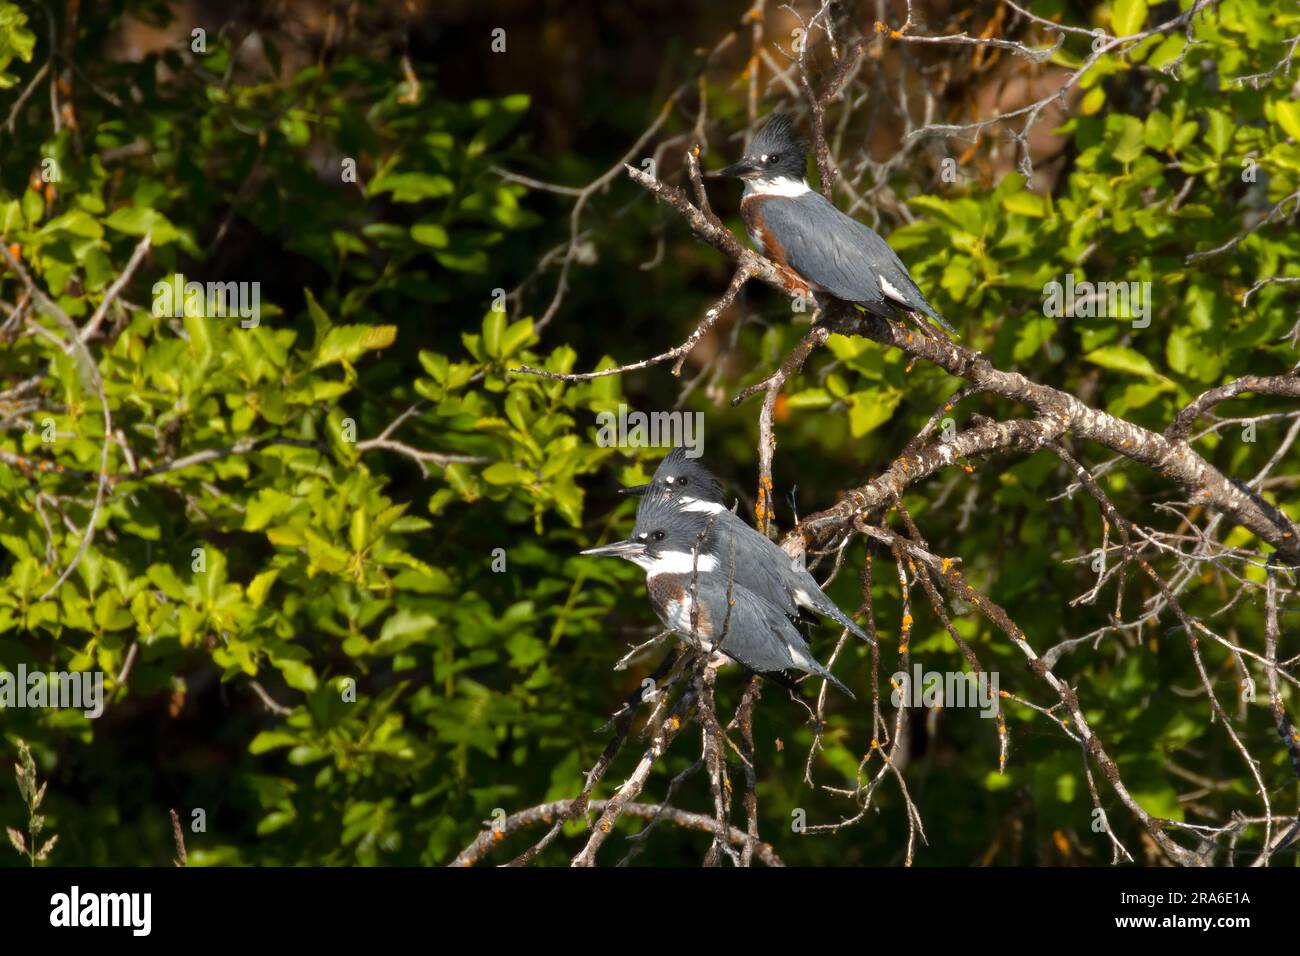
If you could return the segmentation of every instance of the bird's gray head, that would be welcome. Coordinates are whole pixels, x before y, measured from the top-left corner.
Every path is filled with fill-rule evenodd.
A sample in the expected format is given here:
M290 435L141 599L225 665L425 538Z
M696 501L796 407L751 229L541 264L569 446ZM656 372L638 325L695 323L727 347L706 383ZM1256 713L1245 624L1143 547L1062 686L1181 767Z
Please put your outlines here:
M707 514L682 509L668 489L652 489L639 505L636 523L632 535L626 540L583 551L584 555L621 557L634 563L653 574L666 572L685 574L710 572L717 568L715 519Z
M772 115L753 139L739 162L710 175L714 177L734 177L750 182L772 182L784 180L803 183L806 171L806 144L799 136L790 118L785 113L777 112Z
M649 484L622 489L625 494L640 496L653 492L667 496L670 501L679 498L691 499L713 505L724 505L724 493L719 480L697 459L689 457L687 448L676 447L662 460Z

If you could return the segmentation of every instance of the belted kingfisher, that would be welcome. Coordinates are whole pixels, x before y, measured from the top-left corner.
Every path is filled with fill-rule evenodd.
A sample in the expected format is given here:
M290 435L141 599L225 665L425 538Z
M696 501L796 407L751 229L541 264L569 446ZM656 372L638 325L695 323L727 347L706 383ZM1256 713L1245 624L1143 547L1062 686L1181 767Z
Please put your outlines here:
M872 641L822 590L815 578L800 563L726 507L722 487L717 478L696 460L687 457L684 448L676 447L663 459L649 484L622 489L625 494L646 495L638 509L638 519L653 498L657 509L662 497L683 512L713 516L716 523L735 539L737 550L736 581L774 605L790 618L798 620L800 607L828 617L864 641Z
M648 594L659 619L685 642L702 650L725 655L754 672L774 676L792 669L824 678L852 698L853 694L815 658L801 634L781 610L739 582L747 552L728 532L729 524L710 519L708 514L681 510L670 495L650 492L640 504L633 534L626 540L582 551L583 555L621 557L645 569Z
M746 182L740 210L752 242L766 257L791 270L813 290L862 307L867 313L887 319L903 312L920 312L951 333L956 333L920 291L896 253L874 230L845 214L808 185L805 176L806 148L786 114L775 112L757 134L740 161L708 176L740 178Z

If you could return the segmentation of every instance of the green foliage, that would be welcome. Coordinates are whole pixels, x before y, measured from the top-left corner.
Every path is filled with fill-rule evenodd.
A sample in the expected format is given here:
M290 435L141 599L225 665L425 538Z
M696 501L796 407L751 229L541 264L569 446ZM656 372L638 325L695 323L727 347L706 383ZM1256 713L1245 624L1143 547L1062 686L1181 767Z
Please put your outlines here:
M181 45L130 63L93 54L89 38L117 23L117 12L83 4L81 71L101 90L138 92L144 104L77 86L77 124L52 128L43 91L19 112L0 175L2 241L75 323L91 322L144 236L152 247L90 341L99 375L62 347L63 326L40 306L6 332L0 362L0 669L103 670L109 699L99 723L60 709L5 712L5 741L32 740L37 762L23 762L20 803L0 796L0 819L36 821L35 767L57 780L42 814L60 832L59 863L163 864L172 854L167 808L206 809L209 830L187 834L190 864L446 864L493 815L575 795L608 738L597 731L652 665L613 673L611 663L657 631L636 568L576 556L580 549L624 533L633 508L609 492L658 456L597 447L594 416L621 403L670 405L677 392L665 368L573 384L508 372L522 364L562 373L640 359L678 343L726 282L726 265L623 182L589 222L595 254L576 264L562 312L542 334L524 306L494 309L497 290L531 289L536 262L569 235L568 208L493 171L527 167L531 101L519 95L460 101L426 65L404 71L393 46L280 69L281 52L268 36L266 81L234 69L229 36L196 62ZM1029 190L1021 176L956 188L899 172L914 220L888 237L940 309L989 360L1158 429L1191 397L1228 378L1290 369L1295 286L1265 285L1242 307L1242 293L1265 276L1300 276L1293 229L1258 228L1226 254L1185 263L1244 230L1252 215L1300 189L1300 109L1284 73L1255 87L1226 81L1277 62L1300 19L1285 2L1227 0L1195 25L1196 53L1166 74L1186 43L1180 30L1098 62L1068 123L1069 170L1049 195ZM906 502L939 553L962 557L966 576L1006 608L1040 649L1106 624L1114 600L1071 609L1096 576L1074 559L1101 541L1101 520L1088 502L1054 499L1064 485L1055 459L1043 454L956 469L912 490ZM1009 703L1012 755L1003 775L992 721L946 713L918 746L909 784L935 841L921 862L966 863L987 851L1003 820L1032 805L1021 863L1052 859L1065 838L1075 861L1103 861L1078 749L1037 711ZM788 389L778 417L777 483L808 513L888 463L958 382L863 340L832 336ZM1061 660L1136 797L1156 816L1183 819L1175 766L1193 749L1225 783L1215 809L1251 807L1254 784L1196 701L1173 692L1199 683L1183 638L1158 627ZM836 840L798 840L788 831L791 809L837 820L845 805L802 783L812 731L801 708L770 687L756 716L762 832L790 862L889 862L907 829L901 799L881 789L879 816ZM744 491L754 482L755 404L732 410L723 400L768 372L804 333L783 303L753 288L744 309L767 314L736 331L736 360L687 397L687 408L708 412L709 461ZM1152 319L1044 316L1044 286L1071 271L1078 281L1150 281ZM833 705L814 778L850 786L876 735L868 708ZM1041 704L1041 688L1020 654L976 615L953 608L955 626L1010 691ZM160 282L262 282L255 326L184 297L176 313L154 307ZM51 53L12 3L0 3L0 87L23 88ZM571 147L553 163L574 183L598 176L647 124L641 90L611 122L621 135L594 159ZM1198 447L1231 475L1253 475L1284 434L1274 422L1254 445L1211 434ZM940 623L918 610L911 652L931 670L965 666ZM881 566L874 582L887 677L903 616L897 577ZM1102 482L1125 509L1170 496L1155 476L1119 467ZM1092 12L1092 23L1130 34L1154 24L1145 0L1122 0ZM850 646L835 671L869 701L869 653ZM643 859L674 863L700 854L660 831ZM1225 698L1237 679L1229 653L1202 647ZM695 756L679 746L651 781L659 793ZM1243 601L1231 621L1243 634L1261 633L1261 610ZM1274 745L1262 771L1280 787L1288 779L1284 753ZM1088 55L1087 38L1071 38L1056 60L1075 67ZM1264 701L1246 708L1256 740L1272 733ZM1131 846L1137 842L1126 814L1108 792L1106 810ZM1223 597L1211 589L1187 594L1194 614L1217 609ZM712 806L698 778L679 792L681 806ZM721 87L716 115L742 117L737 90ZM0 300L19 302L24 283L6 267ZM842 607L858 606L847 570L832 589ZM659 230L670 247L659 268L643 271ZM1292 487L1264 495L1300 518ZM740 683L723 672L722 708L734 707ZM34 826L19 852L41 859ZM819 655L834 645L827 628L812 636ZM94 506L106 446L105 496ZM99 382L113 416L106 436Z
M27 114L31 165L53 157L61 174L47 195L12 176L0 201L4 241L75 322L99 309L139 238L149 234L153 249L133 287L149 297L111 304L99 368L113 421L103 508L92 509L105 435L94 379L61 349L50 316L35 316L53 334L19 336L0 358L0 379L11 383L45 369L6 446L18 462L1 468L0 669L39 661L108 674L109 715L152 700L189 740L186 723L212 705L213 677L235 700L225 771L189 787L190 805L208 808L219 838L191 835L191 863L443 861L460 835L441 814L418 809L470 801L469 758L517 738L516 762L564 718L551 706L558 677L548 654L564 621L599 617L610 598L571 591L569 569L532 540L543 533L576 553L585 495L580 483L609 453L592 447L585 428L622 397L614 378L581 387L505 374L516 363L569 372L578 358L569 346L541 348L531 320L490 309L461 336L467 289L488 307L491 288L478 278L507 234L534 229L540 218L518 204L524 191L486 172L528 103L523 96L456 104L432 97L434 78L423 76L417 91L391 84L388 65L351 55L324 71L307 66L291 83L212 86L169 51L160 56L177 74L167 88L147 81L154 64L97 65L109 85L146 84L150 110L120 110L88 98L80 103L90 143ZM149 831L163 806L131 792L127 773L89 795L66 794L58 814L80 859L145 863L163 847L96 831L109 817ZM215 314L203 295L170 295L192 279L210 280L214 253L229 256L232 240L213 242L229 201L239 202L241 242L278 244L283 273L310 279L293 288L260 265L239 261L220 280L262 282L257 320ZM16 711L5 732L28 734L48 760L90 732L67 715ZM108 168L99 151L144 141L150 159ZM67 583L49 593L94 515L96 534ZM341 154L326 178L313 169L312 150L330 142ZM221 73L231 53L212 49L204 68ZM505 548L510 574L491 573L495 547ZM359 157L360 187L342 173L345 157ZM417 402L419 414L389 434L383 430ZM291 702L265 715L260 694Z
M0 3L0 90L14 86L19 78L8 70L15 58L30 63L36 41L35 34L27 27L28 17L16 4L9 2Z

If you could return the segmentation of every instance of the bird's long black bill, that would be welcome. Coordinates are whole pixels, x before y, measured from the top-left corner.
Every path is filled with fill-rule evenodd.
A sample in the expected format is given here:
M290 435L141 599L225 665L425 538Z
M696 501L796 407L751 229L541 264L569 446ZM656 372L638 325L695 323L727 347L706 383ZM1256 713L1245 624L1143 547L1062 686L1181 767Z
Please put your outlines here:
M643 543L630 540L625 540L581 551L580 554L586 556L595 556L616 557L630 559L643 555L646 549Z
M743 160L717 171L711 172L705 174L706 178L742 178L758 171L758 168L753 164Z
M651 490L652 485L648 483L640 485L624 487L619 489L619 493L625 495L639 497L644 495Z

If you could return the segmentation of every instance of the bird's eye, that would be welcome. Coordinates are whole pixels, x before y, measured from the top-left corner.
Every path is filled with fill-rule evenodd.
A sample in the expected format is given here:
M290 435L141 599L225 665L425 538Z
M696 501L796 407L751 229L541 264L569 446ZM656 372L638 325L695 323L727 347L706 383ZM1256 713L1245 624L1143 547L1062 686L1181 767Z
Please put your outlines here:
M779 154L771 154L767 157L767 161L769 165L773 165L777 163L779 159Z
M678 480L680 484L684 486L688 484L688 480L686 476L681 476Z
M653 541L662 541L665 537L665 532L662 530L658 530L653 532L651 536Z

